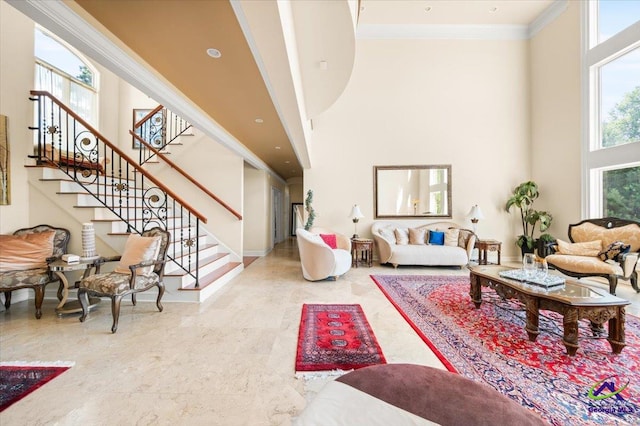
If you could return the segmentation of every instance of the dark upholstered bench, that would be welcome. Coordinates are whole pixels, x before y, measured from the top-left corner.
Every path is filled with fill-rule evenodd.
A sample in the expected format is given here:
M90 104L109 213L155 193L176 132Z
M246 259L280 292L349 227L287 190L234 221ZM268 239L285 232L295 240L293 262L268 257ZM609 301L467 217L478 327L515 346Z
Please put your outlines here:
M478 383L454 373L430 367L410 364L387 364L362 368L346 374L327 384L293 423L298 426L317 425L360 425L385 424L397 426L430 424L470 426L517 425L548 425L539 415L488 386Z

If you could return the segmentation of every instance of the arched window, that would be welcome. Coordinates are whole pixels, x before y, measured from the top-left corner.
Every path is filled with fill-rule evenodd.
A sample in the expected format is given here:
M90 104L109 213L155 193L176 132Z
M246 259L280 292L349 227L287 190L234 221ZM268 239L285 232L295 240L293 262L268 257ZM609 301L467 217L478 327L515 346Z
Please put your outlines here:
M90 124L97 128L98 108L97 96L98 80L98 74L95 68L75 50L56 37L40 27L36 27L35 34L35 90L46 90L65 104Z

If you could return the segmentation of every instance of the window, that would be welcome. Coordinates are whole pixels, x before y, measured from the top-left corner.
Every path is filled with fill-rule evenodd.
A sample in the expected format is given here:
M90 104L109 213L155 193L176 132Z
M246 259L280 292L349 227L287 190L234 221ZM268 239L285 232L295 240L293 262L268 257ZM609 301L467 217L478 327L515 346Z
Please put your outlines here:
M585 3L586 50L583 61L587 78L585 91L588 107L584 109L586 127L585 156L585 211L587 217L601 217L612 216L640 221L640 71L640 1L625 1L601 0Z
M54 36L37 27L35 31L35 90L44 90L49 92L69 107L92 126L97 126L97 73L90 63L84 59L80 55Z

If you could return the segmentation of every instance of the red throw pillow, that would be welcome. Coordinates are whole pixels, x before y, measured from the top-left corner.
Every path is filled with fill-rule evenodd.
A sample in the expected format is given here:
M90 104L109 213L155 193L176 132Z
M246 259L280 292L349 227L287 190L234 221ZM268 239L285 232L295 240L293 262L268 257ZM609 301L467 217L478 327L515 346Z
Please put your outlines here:
M336 236L335 234L320 234L320 236L323 240L329 247L333 249L337 249L337 245Z

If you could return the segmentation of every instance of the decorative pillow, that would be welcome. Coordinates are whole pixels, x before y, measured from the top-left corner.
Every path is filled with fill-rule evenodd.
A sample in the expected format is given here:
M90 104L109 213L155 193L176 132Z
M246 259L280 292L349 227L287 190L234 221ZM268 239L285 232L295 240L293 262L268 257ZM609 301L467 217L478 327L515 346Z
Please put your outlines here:
M394 232L396 239L396 244L401 245L407 245L409 242L408 230L407 229L399 228L395 228Z
M337 242L336 235L334 234L320 234L320 236L325 243L331 248L333 249L337 249Z
M409 244L416 245L424 245L426 244L425 237L426 233L426 229L420 228L410 228L408 229L409 239Z
M590 256L598 256L602 249L601 240L597 240L593 241L577 243L571 243L558 239L557 241L558 247L557 252L561 254L569 255Z
M449 246L458 246L458 241L460 230L457 228L450 228L445 231L444 241L444 245Z
M441 231L430 231L429 234L429 244L434 245L444 245L445 239L445 233Z
M55 231L47 231L18 235L0 235L0 272L23 270L42 268L47 266L46 259L53 255L53 242L55 235Z
M159 253L161 242L161 237L145 237L135 234L130 234L125 244L124 251L118 265L113 271L126 274L131 274L130 265L137 264L144 261L155 260ZM149 276L153 271L154 265L142 268L137 270L137 275L142 275Z
M611 260L615 260L619 254L626 253L630 251L631 246L620 241L615 241L609 245L603 250L599 254L598 252L598 256L602 261Z

